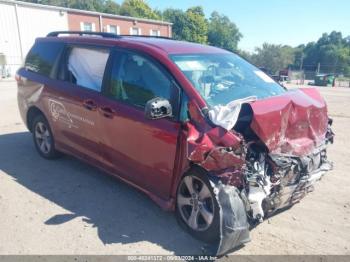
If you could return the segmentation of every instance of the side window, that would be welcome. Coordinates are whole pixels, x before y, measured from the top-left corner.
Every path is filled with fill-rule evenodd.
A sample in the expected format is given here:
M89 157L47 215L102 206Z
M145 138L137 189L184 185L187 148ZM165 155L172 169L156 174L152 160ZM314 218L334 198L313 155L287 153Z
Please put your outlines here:
M171 79L154 63L149 59L141 55L130 53L124 53L116 58L112 69L111 80L109 88L108 95L116 99L135 106L142 107L142 109L151 98L160 97L167 99L171 102L174 101L174 96L176 96ZM173 108L178 105L172 103Z
M63 49L63 44L56 42L36 42L29 52L26 58L25 63L25 69L29 71L35 72L48 77L52 77L52 70L58 59L60 54Z
M101 91L103 77L109 55L109 51L108 49L74 46L76 47L70 47L61 66L58 78L61 80L66 81L90 89L97 91Z
M180 121L184 122L188 120L189 118L188 107L188 103L189 101L187 96L184 91L183 93L182 91L182 98L180 112Z

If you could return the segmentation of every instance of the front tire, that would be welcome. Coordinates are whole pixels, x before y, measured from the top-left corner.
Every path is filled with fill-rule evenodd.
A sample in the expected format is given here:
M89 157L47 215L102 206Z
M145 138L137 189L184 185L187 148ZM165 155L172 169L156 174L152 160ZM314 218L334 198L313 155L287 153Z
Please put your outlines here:
M193 236L198 239L208 243L212 243L219 240L220 232L220 227L219 206L211 185L207 176L206 172L198 169L192 169L183 177L178 186L176 202L176 216L179 224L189 232Z
M60 154L55 148L54 138L50 127L48 122L44 116L42 115L38 115L33 119L32 130L33 140L37 151L43 158L50 159L54 159L60 156Z

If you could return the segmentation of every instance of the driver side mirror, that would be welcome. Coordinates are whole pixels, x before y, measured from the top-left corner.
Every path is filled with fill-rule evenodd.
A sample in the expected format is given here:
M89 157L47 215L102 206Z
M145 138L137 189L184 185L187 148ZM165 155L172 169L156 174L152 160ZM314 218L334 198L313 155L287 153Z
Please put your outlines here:
M157 97L147 101L145 108L145 114L146 118L151 119L158 119L170 116L172 116L172 107L170 103L167 99Z

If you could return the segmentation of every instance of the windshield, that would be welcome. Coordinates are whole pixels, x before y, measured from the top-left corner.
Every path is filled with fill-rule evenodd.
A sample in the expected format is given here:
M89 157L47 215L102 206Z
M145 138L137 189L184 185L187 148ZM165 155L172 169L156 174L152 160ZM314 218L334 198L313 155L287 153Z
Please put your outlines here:
M172 55L171 59L181 70L210 106L220 105L224 105L234 100L244 98L251 96L255 96L259 99L282 94L285 92L284 88L278 84L271 78L263 72L243 59L236 55L227 53L228 54L211 54L179 55Z

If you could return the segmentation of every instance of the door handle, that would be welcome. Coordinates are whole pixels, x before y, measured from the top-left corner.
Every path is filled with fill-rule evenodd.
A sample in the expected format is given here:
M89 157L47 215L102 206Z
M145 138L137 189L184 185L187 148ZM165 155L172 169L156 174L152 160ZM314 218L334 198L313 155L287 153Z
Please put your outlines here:
M93 111L97 109L97 105L96 104L93 100L89 99L85 100L84 99L83 106L87 109Z
M100 110L101 113L104 117L109 118L113 118L115 111L109 107L101 107Z

